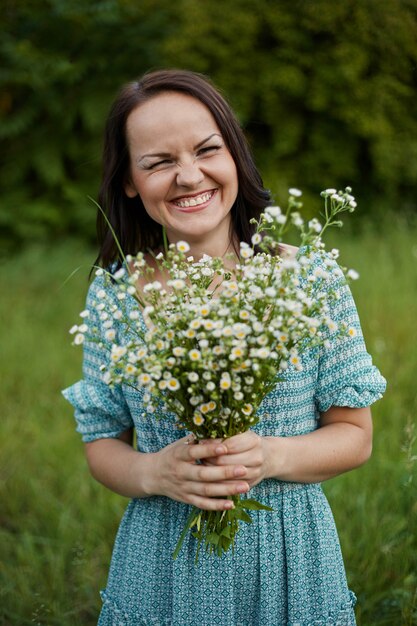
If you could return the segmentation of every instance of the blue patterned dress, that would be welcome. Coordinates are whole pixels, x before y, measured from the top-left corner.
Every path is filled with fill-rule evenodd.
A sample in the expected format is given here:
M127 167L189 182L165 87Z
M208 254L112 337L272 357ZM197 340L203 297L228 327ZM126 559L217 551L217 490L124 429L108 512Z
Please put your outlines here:
M203 549L195 566L196 540L189 534L176 561L172 560L172 553L190 511L189 506L162 496L132 499L129 503L117 533L106 590L102 591L103 606L99 620L100 626L353 626L355 597L348 589L338 537L330 507L319 484L291 483L268 478L250 490L250 496L274 508L274 512L251 512L254 524L241 524L234 551L220 558L207 556ZM261 420L253 429L261 436L291 436L309 433L318 427L319 414L332 406L365 407L380 398L385 388L385 382L367 354L354 302L348 287L340 283L340 297L332 312L333 319L346 321L357 330L356 338L334 341L326 348L311 350L303 356L303 371L288 368L284 379L265 399L260 408ZM145 413L142 393L126 387L112 389L102 382L99 367L108 357L108 347L103 339L103 347L87 342L84 351L83 379L64 391L64 396L74 405L77 428L85 442L116 436L132 427L136 428L138 449L143 452L154 452L186 434L176 429L173 416L169 415L157 421ZM104 289L103 278L96 277L89 290L87 306L93 313L98 290ZM88 322L99 326L104 323L97 318ZM126 306L133 307L137 304L132 297ZM126 331L119 327L119 341Z

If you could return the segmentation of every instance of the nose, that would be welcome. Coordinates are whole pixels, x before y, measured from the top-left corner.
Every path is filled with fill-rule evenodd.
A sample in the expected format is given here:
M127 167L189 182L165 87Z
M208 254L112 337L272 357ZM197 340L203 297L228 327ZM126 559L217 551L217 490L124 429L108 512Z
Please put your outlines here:
M204 176L198 164L194 161L186 164L181 164L178 171L176 181L178 186L190 188L194 188L203 182Z

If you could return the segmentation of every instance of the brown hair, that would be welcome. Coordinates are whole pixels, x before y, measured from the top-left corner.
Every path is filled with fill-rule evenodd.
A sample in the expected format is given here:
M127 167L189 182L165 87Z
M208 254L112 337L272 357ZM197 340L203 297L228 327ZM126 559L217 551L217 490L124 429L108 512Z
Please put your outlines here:
M254 227L250 224L251 218L257 217L270 202L270 194L264 187L242 130L229 104L205 76L191 71L170 69L146 73L140 80L125 85L112 105L105 128L102 179L98 197L98 202L115 232L124 254L136 254L139 250L156 249L162 244L162 228L146 212L139 196L130 199L125 193L124 188L130 165L126 136L126 124L129 114L141 104L164 91L173 91L188 94L203 103L212 114L237 168L238 180L238 195L231 209L232 227L239 241L250 242ZM120 263L121 259L114 237L102 213L98 210L97 221L97 231L100 248L97 263L106 267L115 262Z

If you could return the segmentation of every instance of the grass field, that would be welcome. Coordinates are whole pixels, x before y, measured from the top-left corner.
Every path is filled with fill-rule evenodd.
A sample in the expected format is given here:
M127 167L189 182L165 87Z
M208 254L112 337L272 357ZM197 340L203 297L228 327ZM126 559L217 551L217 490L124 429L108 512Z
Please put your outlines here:
M94 626L100 605L98 590L104 586L114 537L126 500L108 492L90 478L84 459L82 445L74 429L71 407L60 397L60 390L80 377L81 351L71 347L68 330L84 306L88 269L94 253L70 242L47 249L32 248L11 260L2 260L0 272L1 289L0 432L1 441L0 462L0 624L6 626L46 625L53 626ZM417 624L417 430L415 426L417 410L417 228L392 220L381 236L369 229L347 240L335 240L342 251L342 262L359 270L362 279L353 286L368 347L389 383L385 399L374 406L375 439L373 457L363 468L327 482L325 487L338 525L350 585L358 597L357 619L360 626ZM81 269L65 284L66 277L79 265Z

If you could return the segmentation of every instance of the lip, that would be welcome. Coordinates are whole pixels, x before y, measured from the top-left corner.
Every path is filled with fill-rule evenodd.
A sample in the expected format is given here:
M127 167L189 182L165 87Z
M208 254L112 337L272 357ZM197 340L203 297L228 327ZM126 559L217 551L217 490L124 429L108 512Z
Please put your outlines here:
M179 196L175 199L171 200L170 203L176 210L185 213L191 213L198 212L206 208L213 200L217 196L218 188L201 191L195 194L190 194ZM211 193L212 191L212 196L205 202L196 206L184 207L180 207L174 203L181 199L197 197L202 195L206 193Z

